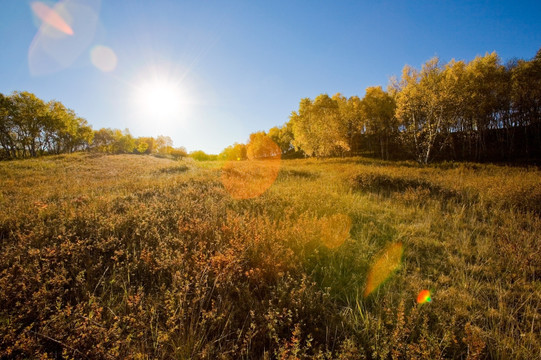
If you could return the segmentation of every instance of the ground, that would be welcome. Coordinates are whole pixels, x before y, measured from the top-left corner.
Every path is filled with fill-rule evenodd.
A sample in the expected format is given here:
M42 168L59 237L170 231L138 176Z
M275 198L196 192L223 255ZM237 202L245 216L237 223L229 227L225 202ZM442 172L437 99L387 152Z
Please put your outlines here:
M425 166L410 162L387 162L363 158L287 160L276 162L197 162L187 159L180 161L137 155L74 154L0 163L0 287L0 358L130 358L319 359L456 358L534 359L540 357L541 259L540 249L541 171L536 168L447 163ZM416 299L422 290L430 290L431 302L418 303Z

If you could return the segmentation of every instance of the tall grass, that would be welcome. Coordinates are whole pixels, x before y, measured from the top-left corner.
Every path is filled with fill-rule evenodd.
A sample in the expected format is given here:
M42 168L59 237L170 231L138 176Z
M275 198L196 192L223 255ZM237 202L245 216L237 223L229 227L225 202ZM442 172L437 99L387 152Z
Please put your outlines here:
M539 315L541 306L540 201L540 170L472 164L445 164L423 168L411 163L375 162L367 159L283 160L276 181L260 196L250 199L234 199L222 182L221 162L175 161L143 156L96 156L76 155L0 163L0 292L0 358L258 359L263 358L298 359L425 359L448 358L535 359L541 355ZM404 251L399 267L371 294L364 297L367 275L387 245L402 242ZM420 305L414 300L422 289L431 289L433 302Z

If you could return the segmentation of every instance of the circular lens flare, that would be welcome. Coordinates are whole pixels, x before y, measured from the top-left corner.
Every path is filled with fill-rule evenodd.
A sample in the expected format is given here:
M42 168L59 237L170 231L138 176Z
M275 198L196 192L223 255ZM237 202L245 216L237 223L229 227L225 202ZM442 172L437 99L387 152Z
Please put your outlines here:
M269 138L265 140L265 146L264 151L256 151L265 155L255 160L238 161L241 159L227 161L222 168L221 175L221 180L225 188L234 199L247 199L254 198L263 194L275 181L279 173L281 161L281 153L280 148Z
M278 175L280 167L280 159L273 159L269 160L227 161L224 165L221 172L221 180L228 193L235 199L251 199L259 196L269 189L276 179Z
M104 72L108 72L112 71L116 68L117 62L117 57L114 51L108 47L100 45L97 45L92 49L90 54L91 58L91 61L95 67Z
M340 214L335 214L328 217L324 217L319 220L319 224L321 228L321 238L324 245L331 249L337 248L341 246L349 236L350 231L352 223L351 219L348 215Z

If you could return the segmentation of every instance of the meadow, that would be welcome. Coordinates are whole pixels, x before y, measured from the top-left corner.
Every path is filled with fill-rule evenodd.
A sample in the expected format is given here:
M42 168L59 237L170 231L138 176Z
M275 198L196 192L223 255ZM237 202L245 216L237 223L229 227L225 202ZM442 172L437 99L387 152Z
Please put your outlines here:
M0 358L125 359L536 359L541 357L541 171L537 168L468 163L443 163L423 166L413 162L395 162L360 158L282 160L270 180L263 169L271 162L241 161L232 166L220 161L198 162L188 159L178 161L150 156L81 153L0 162L0 323ZM241 194L257 176L270 187L256 197ZM417 303L418 294L425 289L431 292L431 302ZM233 183L223 181L228 176L243 179Z

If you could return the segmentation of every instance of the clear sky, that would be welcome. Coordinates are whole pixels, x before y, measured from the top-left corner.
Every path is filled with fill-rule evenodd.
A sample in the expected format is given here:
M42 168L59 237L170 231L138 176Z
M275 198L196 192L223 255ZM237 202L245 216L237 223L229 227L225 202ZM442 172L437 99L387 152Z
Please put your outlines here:
M365 87L379 85L386 86L391 75L399 75L405 63L419 68L428 59L436 55L446 62L453 58L468 60L495 50L504 62L512 58L532 58L541 46L541 1L294 1L274 1L90 0L52 1L0 0L0 93L8 94L15 90L32 92L44 100L56 99L74 110L94 127L129 128L134 136L170 135L176 146L184 146L190 151L200 149L215 154L234 142L245 142L251 132L268 129L286 122L303 97L314 97L321 93L364 96Z

